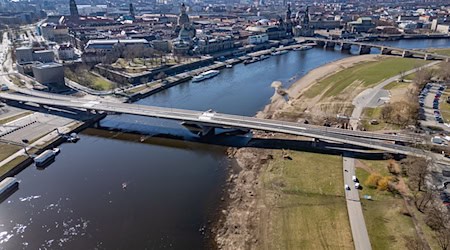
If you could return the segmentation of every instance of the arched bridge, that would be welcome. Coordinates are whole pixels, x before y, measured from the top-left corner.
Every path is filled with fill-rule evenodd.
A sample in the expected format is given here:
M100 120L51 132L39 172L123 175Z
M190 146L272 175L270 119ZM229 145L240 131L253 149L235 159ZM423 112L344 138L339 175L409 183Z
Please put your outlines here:
M420 50L399 48L380 44L375 44L371 43L354 41L350 40L335 40L319 38L308 37L303 39L306 42L315 42L316 46L328 48L334 48L338 46L340 50L346 51L350 50L352 46L357 46L359 54L369 54L372 48L377 48L380 52L380 54L387 55L398 55L404 57L415 57L422 58L426 60L442 60L448 62L450 61L450 56L436 54Z

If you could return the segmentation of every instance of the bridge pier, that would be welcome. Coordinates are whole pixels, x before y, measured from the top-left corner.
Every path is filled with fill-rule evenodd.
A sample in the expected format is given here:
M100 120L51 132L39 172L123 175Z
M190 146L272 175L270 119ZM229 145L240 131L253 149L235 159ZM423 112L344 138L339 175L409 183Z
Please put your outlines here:
M360 45L359 52L360 55L365 54L370 54L371 48L370 46L364 45Z
M351 44L342 42L341 45L341 51L350 51L351 49Z
M411 57L414 55L410 52L405 50L402 52L402 56L403 58L407 57Z
M328 49L334 49L336 45L336 43L331 41L327 41L325 44L325 48Z
M320 47L324 47L325 46L325 42L323 41L316 41L316 46Z
M434 58L429 54L425 54L424 56L424 60L431 60Z
M383 55L388 55L392 54L392 50L387 48L382 47L380 50L380 53Z

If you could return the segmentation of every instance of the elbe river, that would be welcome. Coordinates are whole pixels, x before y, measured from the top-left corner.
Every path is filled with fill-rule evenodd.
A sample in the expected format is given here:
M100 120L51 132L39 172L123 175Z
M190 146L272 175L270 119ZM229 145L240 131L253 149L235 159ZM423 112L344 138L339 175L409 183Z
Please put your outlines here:
M210 230L210 223L221 203L222 191L231 163L226 156L226 146L170 139L166 139L104 131L87 130L80 135L81 139L77 144L61 144L61 153L51 165L44 170L37 170L34 166L30 166L15 177L21 180L19 189L0 204L0 249L203 249L208 248L205 231ZM184 83L139 101L140 104L198 110L212 109L221 112L249 116L253 116L267 104L275 90L270 86L273 81L281 81L286 88L309 71L327 63L353 55L315 48L307 51L294 51L249 65L238 64L231 68L223 69L217 77L196 83L190 82ZM137 131L147 135L166 134L193 138L189 132L176 122L128 115L112 115L101 121L101 126ZM393 46L407 48L450 47L450 40L441 39L431 40L408 40L381 42ZM221 138L217 138L217 144L245 143L246 137Z

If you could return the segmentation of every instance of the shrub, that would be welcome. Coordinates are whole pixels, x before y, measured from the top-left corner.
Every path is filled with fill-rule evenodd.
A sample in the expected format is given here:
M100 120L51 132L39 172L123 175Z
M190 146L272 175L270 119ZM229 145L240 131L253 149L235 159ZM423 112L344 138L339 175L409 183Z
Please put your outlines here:
M367 179L365 182L365 185L368 187L373 188L377 188L377 185L379 181L382 177L382 176L376 173L372 173Z

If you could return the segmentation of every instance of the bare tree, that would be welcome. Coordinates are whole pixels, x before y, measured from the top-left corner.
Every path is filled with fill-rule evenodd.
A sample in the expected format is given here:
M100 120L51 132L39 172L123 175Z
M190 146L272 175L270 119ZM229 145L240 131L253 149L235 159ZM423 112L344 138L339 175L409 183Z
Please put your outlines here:
M441 204L436 204L429 209L428 210L426 216L426 222L428 226L432 229L434 233L434 237L439 246L441 250L446 250L450 249L450 217L447 211L444 211L440 205Z
M424 189L425 180L429 173L428 163L425 159L416 157L408 157L402 161L402 167L405 171L404 172L408 177L408 185L409 183L411 189L414 190L419 191L423 191Z
M414 80L413 81L419 89L429 81L431 81L430 80L432 76L432 71L428 69L422 67L418 70L416 71Z
M413 191L412 191L414 199L414 203L419 212L424 213L432 201L434 197L434 193L430 190L426 190L422 192L417 190Z

